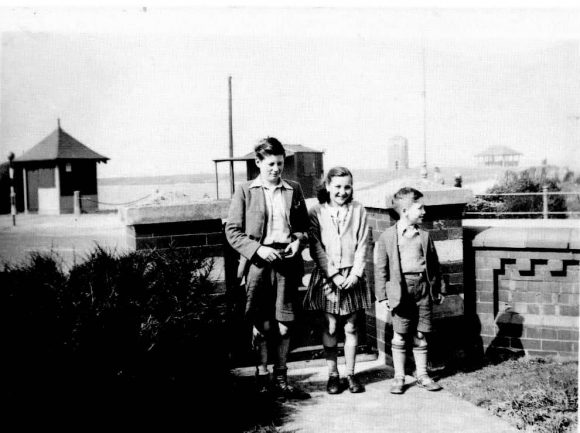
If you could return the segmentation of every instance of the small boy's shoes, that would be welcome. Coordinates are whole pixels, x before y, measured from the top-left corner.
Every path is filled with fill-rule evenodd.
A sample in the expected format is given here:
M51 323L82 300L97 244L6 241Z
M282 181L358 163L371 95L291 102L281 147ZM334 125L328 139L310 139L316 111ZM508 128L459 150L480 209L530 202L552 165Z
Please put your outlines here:
M402 394L404 391L404 378L402 377L395 377L392 382L391 385L390 389L390 393L395 394Z
M358 380L355 375L348 375L347 378L349 391L352 393L360 393L365 391L365 389L363 385Z
M429 391L438 391L442 389L442 387L427 375L423 375L417 378L417 384L422 387L428 390Z
M340 377L337 375L330 375L328 381L327 386L327 390L328 394L339 394L341 391Z

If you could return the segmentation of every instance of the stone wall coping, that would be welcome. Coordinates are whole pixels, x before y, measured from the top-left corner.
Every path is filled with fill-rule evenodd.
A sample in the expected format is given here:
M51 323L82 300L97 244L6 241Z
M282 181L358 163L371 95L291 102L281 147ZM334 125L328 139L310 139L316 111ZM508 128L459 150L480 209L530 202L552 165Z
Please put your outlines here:
M568 218L564 219L546 219L536 218L532 219L512 218L503 218L499 219L491 218L479 218L475 219L467 218L462 220L462 227L467 228L490 228L494 227L541 228L580 228L580 220Z
M438 206L460 204L465 204L473 200L474 195L472 191L468 189L454 187L440 184L427 179L406 177L389 181L384 183L359 190L357 190L355 185L355 200L360 201L366 208L388 209L392 209L392 199L394 194L402 187L411 187L416 189L424 194L423 203L427 206Z
M576 228L563 228L515 227L498 227L485 230L474 237L472 247L528 249L526 248L545 249L577 250L580 249L580 229Z
M224 220L227 218L230 201L228 198L221 200L206 200L194 202L186 204L168 205L161 206L157 205L133 207L128 207L120 209L120 218L126 226L146 224L153 224L220 219Z

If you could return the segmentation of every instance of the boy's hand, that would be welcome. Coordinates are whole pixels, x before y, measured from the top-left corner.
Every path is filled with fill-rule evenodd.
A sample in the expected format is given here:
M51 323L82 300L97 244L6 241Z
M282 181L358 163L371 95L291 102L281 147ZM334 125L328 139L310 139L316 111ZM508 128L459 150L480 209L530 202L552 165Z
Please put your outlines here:
M347 290L354 286L358 283L359 279L358 275L350 274L345 280L342 285L341 288L343 290Z
M280 254L277 250L270 247L264 246L260 246L257 251L256 254L265 261L270 263L276 260L278 260L282 258Z
M291 258L293 257L299 252L300 248L300 240L296 240L292 242L286 247L285 252L286 253L285 258Z
M441 294L439 294L439 296L437 298L433 299L433 303L436 305L439 305L443 303L445 298L445 296Z

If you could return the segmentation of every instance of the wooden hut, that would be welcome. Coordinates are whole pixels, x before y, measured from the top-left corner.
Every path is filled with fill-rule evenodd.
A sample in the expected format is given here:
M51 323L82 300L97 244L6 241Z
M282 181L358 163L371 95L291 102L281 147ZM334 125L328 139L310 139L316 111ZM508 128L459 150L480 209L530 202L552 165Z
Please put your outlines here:
M506 167L517 167L519 164L519 158L523 154L505 146L492 146L475 155L479 165L485 166Z
M323 172L323 152L309 148L299 144L283 144L286 152L283 175L284 178L296 181L300 183L306 198L315 197L318 186L322 178ZM216 183L217 181L217 165L220 162L233 161L241 161L246 163L247 180L251 180L255 178L259 175L259 170L255 163L255 152L251 152L247 154L239 157L229 158L214 159L216 170Z
M22 189L20 193L24 196L24 212L36 212L44 214L74 213L74 192L79 190L82 212L93 212L98 209L97 170L97 162L106 162L110 159L97 153L81 143L62 129L59 120L57 129L21 156L14 160L16 169L22 171Z

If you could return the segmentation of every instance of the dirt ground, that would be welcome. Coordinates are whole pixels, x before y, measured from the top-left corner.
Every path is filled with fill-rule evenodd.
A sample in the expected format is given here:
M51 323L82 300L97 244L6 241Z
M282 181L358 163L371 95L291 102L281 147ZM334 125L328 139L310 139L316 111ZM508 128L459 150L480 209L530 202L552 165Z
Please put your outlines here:
M116 213L101 213L97 214L83 214L77 217L73 215L52 215L20 214L16 216L16 227L12 223L12 217L8 215L0 215L0 263L21 263L33 252L47 252L52 250L62 258L65 269L80 261L92 250L98 245L110 250L121 251L126 249L124 237L125 227Z

